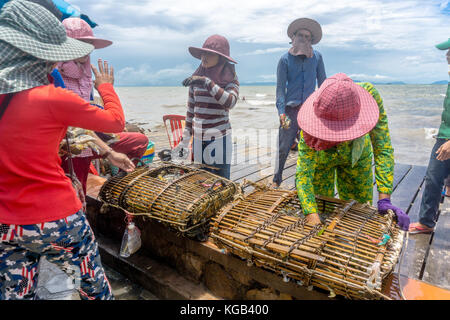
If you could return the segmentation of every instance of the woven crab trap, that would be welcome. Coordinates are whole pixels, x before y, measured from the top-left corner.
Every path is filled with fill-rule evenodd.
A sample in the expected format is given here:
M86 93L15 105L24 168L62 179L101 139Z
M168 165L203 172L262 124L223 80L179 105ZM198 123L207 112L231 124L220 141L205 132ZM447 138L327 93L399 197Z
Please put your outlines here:
M122 208L132 215L142 215L159 221L167 225L176 231L188 236L195 236L209 227L210 218L216 214L222 206L233 200L235 195L240 193L240 187L231 181L203 170L172 164L164 164L159 166L141 167L123 177L113 177L104 184L99 193L99 199L106 205Z
M257 266L272 270L282 276L284 281L291 279L309 288L315 287L330 291L330 297L340 295L350 299L388 299L381 292L382 280L391 273L398 260L402 248L404 232L396 227L393 212L383 216L378 213L376 208L356 202L318 196L316 198L322 222L315 226L307 224L295 191L257 189L244 198L238 199L224 207L211 222L211 236L218 247L223 248Z

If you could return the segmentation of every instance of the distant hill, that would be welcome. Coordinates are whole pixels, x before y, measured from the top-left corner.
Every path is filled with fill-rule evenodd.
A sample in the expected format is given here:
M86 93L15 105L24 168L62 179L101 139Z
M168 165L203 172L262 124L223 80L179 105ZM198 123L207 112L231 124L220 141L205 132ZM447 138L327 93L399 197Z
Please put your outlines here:
M356 83L361 82L369 82L376 85L402 85L407 84L401 81L383 82L375 82L368 80L352 80Z
M442 80L440 81L436 81L430 84L448 84L449 81L447 80Z
M374 84L381 85L403 85L407 83L400 81L393 81L391 82L374 82Z

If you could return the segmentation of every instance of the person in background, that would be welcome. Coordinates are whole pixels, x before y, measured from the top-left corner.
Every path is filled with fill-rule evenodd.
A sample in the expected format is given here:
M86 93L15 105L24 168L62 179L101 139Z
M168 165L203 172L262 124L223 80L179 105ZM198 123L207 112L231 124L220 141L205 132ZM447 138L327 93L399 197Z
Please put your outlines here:
M282 175L287 157L298 135L299 129L296 119L301 106L308 97L313 93L316 88L317 83L319 87L326 78L325 68L321 53L313 49L312 45L318 44L322 37L322 32L320 24L314 20L306 18L301 18L293 21L288 28L287 33L292 42L292 46L287 53L284 54L279 61L277 71L276 106L278 110L280 121L278 140L278 150L275 169L272 186L274 188L279 187L282 181Z
M319 212L314 195L334 197L335 183L341 200L355 200L361 203L372 203L373 193L373 183L372 162L375 162L375 178L379 195L378 210L382 215L391 210L395 213L400 229L408 230L409 218L401 209L391 204L390 197L393 190L394 158L390 137L387 118L380 95L374 86L368 82L356 84L346 74L340 73L325 80L320 88L315 91L306 101L299 112L297 121L302 129L300 141L298 147L298 157L296 173L296 186L302 210L308 222L314 225L320 224Z
M194 161L214 168L205 167L204 169L228 179L230 178L230 172L232 151L231 146L231 127L229 119L229 112L235 105L239 98L239 84L233 63L238 63L230 57L230 47L226 38L219 35L213 35L206 39L202 48L189 47L189 51L196 59L201 59L201 63L197 70L189 77L183 81L183 85L189 87L188 107L185 128L182 139L179 145L178 150L187 148L193 135L193 143Z
M93 106L73 93L50 84L49 75L56 62L73 60L87 55L94 49L92 45L68 38L60 21L49 11L40 5L24 0L11 0L5 4L0 12L0 182L0 299L34 299L39 272L37 267L41 256L59 266L71 276L78 275L80 282L79 292L82 299L114 299L101 263L97 242L70 180L64 173L58 153L59 145L65 134L68 126L111 132L121 132L125 124L124 115L120 101L113 88L114 75L107 63L99 61L97 70L94 66L95 86L105 103L104 110Z
M436 222L435 220L439 207L444 181L449 175L450 171L450 83L449 83L443 105L444 109L442 113L442 119L441 123L435 144L431 152L425 179L425 185L424 192L422 196L421 204L419 212L419 221L411 224L409 230L410 234L429 233L433 232ZM446 58L450 69L450 38L449 40L435 46L441 50L447 50Z
M122 132L117 135L118 139L109 141L111 137L101 133L90 133L94 138L96 144L103 153L107 155L108 160L114 165L126 171L131 167L130 159L133 159L135 165L141 159L147 148L149 141L145 134L134 132ZM60 72L66 88L74 92L87 101L91 101L93 87L91 70L90 65L90 56L88 55L72 61L62 62L58 64L58 71ZM92 44L97 49L105 48L113 43L111 41L94 37L92 29L87 22L79 18L67 18L62 21L68 37ZM98 153L92 151L91 148L88 148L79 155L72 159L75 173L82 184L84 192L86 192L86 184L90 165L92 160L99 157ZM69 165L66 159L62 165L67 173L69 170Z

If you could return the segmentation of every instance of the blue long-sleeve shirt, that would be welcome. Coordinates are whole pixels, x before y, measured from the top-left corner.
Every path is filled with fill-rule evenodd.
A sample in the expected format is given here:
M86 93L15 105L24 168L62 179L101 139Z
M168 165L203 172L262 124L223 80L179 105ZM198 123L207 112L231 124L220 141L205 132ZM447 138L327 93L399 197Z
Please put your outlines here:
M301 105L315 90L317 82L319 87L326 78L324 63L320 52L313 50L313 58L304 58L292 55L288 52L281 57L278 64L277 72L276 104L279 116L284 113L286 106L296 106Z

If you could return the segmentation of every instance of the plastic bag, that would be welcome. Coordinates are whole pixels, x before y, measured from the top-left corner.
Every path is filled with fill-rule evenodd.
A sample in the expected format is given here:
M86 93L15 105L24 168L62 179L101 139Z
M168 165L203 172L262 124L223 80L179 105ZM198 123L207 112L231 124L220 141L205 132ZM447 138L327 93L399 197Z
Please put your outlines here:
M135 225L133 222L129 222L123 236L120 252L120 256L126 258L128 257L137 251L138 251L141 246L141 242L140 231Z

